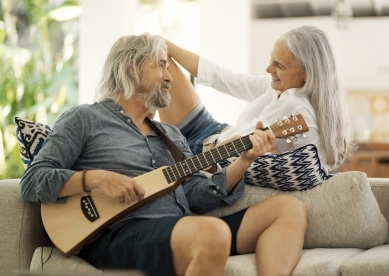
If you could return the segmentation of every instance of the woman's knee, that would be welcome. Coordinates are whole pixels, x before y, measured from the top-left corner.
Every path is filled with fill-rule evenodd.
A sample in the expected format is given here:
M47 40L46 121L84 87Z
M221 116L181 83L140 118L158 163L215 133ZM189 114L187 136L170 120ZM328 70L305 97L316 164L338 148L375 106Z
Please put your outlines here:
M308 218L308 214L306 206L302 201L297 198L293 196L287 195L281 195L274 197L278 202L277 201L277 206L279 206L279 211L281 216L282 215L290 217L294 219L297 219L302 222L306 224L307 224Z

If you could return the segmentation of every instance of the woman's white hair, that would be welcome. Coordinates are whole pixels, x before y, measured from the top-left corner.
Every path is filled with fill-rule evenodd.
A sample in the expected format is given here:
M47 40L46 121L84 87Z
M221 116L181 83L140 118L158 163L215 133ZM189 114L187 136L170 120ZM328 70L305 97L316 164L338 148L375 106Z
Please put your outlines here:
M302 87L297 89L297 94L307 97L316 112L316 116L320 134L321 143L325 151L326 158L331 170L339 166L356 148L352 138L352 126L349 117L347 104L346 93L341 87L336 64L335 57L328 38L325 32L313 26L299 27L287 32L280 37L280 40L284 42L301 67L302 71L306 73L305 83Z
M158 63L158 56L162 51L167 52L167 47L163 38L157 35L152 35L148 33L145 33L141 35L124 36L118 39L111 48L102 70L100 81L96 89L95 100L100 101L115 95L119 96L124 99L128 99L133 95L135 84L139 84L141 76L140 73L145 62L150 59L154 59ZM129 73L131 70L131 76Z

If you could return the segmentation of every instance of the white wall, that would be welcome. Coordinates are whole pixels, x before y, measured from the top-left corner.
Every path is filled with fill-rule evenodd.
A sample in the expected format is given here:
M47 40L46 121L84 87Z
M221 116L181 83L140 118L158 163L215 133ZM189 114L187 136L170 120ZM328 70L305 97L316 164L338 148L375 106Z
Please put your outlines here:
M251 71L254 74L266 74L265 69L268 64L270 53L274 43L281 34L293 28L304 25L314 25L326 32L330 38L337 60L343 83L346 89L366 88L371 89L389 89L389 17L361 18L353 18L350 23L347 29L340 29L336 28L333 18L329 17L306 17L304 18L264 19L253 20L252 24L251 35L253 47L251 53L252 62Z
M107 52L116 39L121 36L147 31L161 34L183 47L214 60L219 64L244 73L264 74L269 60L269 55L274 43L281 34L295 27L308 24L317 26L327 32L332 42L346 88L389 88L389 17L365 18L353 18L348 29L344 30L337 29L332 17L317 17L251 20L251 0L199 0L191 2L164 0L162 7L138 6L138 0L82 0L83 14L81 18L80 57L80 84L79 103L93 103L95 89ZM202 86L196 86L204 103L217 120L224 122L234 124L238 113L248 104Z
M232 70L246 73L250 73L250 46L251 4L250 0L231 0L227 1L223 0L199 0L201 16L200 49L198 53L204 56L212 59L221 65L232 69ZM230 97L208 87L200 86L196 86L204 104L215 118L221 122L234 124L240 111L243 110L247 103L238 99Z
M95 90L105 58L111 46L120 36L127 35L134 33L134 14L136 13L138 0L117 0L113 1L101 0L82 0L81 4L83 11L80 22L80 42L79 46L80 50L79 91L79 103L93 103Z
M313 25L321 29L331 36L335 29L333 25L333 20L328 17L306 17L304 18L286 18L282 19L278 18L272 19L257 19L252 21L251 34L250 32L252 46L250 56L252 57L251 68L251 72L254 74L268 74L265 69L268 65L270 58L270 53L274 44L282 34L294 28L305 25Z
M199 0L184 6L180 2L181 8L174 14L170 13L179 6L172 0L165 0L166 7L160 7L159 11L146 13L147 7L139 7L136 0L117 0L113 1L101 0L81 0L83 11L81 22L80 55L80 84L79 103L93 103L95 90L103 63L109 49L116 39L123 35L128 35L145 31L162 34L179 45L197 53L213 59L221 64L242 72L249 72L250 66L250 0ZM239 111L247 104L244 102L199 86L198 90L203 101L217 120L233 124ZM175 19L180 19L182 23L176 23ZM153 26L149 23L153 21L157 22ZM198 24L190 24L197 20Z
M353 18L347 29L340 29L336 28L334 20L330 17L266 19L252 21L251 37L253 46L251 54L252 60L252 74L264 74L269 60L269 54L277 38L283 33L298 26L307 25L314 25L325 31L331 40L339 67L343 84L348 93L349 110L354 129L354 137L358 143L368 142L385 143L389 142L389 133L387 125L389 113L389 17L359 18Z

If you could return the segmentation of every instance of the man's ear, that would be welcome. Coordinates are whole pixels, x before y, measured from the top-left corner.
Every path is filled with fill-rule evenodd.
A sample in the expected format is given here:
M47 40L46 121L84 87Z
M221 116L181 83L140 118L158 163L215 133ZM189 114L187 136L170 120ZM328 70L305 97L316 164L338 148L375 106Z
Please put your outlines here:
M127 72L132 79L135 79L136 78L136 74L134 68L130 65L128 65L127 68Z
M140 66L134 66L130 64L127 67L127 72L129 76L133 81L135 83L139 83L140 80L142 76L142 70L138 67Z

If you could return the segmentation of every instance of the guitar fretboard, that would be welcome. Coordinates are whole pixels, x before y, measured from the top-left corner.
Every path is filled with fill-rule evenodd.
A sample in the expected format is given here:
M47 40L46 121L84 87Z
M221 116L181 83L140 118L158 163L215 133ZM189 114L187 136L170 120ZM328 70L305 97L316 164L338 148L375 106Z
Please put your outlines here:
M190 158L186 159L164 169L163 170L164 175L169 183L174 182L193 173L226 159L236 154L246 150L253 146L249 138L249 134L237 140L230 142L206 152L194 156Z
M219 162L248 149L253 146L249 138L249 134L241 138L225 144L203 153L194 156L188 159L181 161L162 170L165 177L168 183L174 182L195 172ZM301 114L289 117L285 117L282 121L278 121L270 126L262 129L263 130L271 129L276 138L281 138L293 136L303 133L309 130L309 129Z

